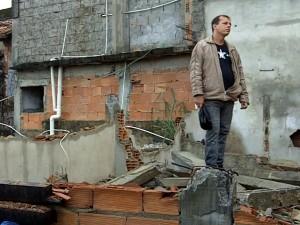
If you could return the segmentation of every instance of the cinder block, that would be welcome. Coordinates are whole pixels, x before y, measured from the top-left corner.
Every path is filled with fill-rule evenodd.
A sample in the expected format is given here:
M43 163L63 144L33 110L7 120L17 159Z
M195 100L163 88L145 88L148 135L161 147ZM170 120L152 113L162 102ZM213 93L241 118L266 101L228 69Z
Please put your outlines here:
M143 194L143 207L145 212L150 213L160 214L167 215L179 215L179 201L177 198L173 198L174 194L174 192L167 192L155 190L145 190Z
M126 223L126 225L179 225L179 221L173 220L154 219L151 218L137 217L128 217Z
M97 210L102 210L113 211L126 212L137 213L142 212L142 200L143 188L130 187L122 186L110 186L106 187L102 186L103 187L95 187L94 192L93 207Z
M107 215L98 214L88 213L80 213L79 216L79 224L82 225L125 225L126 223L126 217L117 216Z

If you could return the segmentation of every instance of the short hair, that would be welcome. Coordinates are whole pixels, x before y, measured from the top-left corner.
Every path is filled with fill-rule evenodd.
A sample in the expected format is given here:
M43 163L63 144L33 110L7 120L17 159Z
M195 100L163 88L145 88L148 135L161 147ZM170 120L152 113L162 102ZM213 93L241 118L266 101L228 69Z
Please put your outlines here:
M212 32L214 32L213 25L218 25L220 20L220 17L224 17L230 19L231 19L229 16L225 15L220 15L216 16L212 21L211 24Z

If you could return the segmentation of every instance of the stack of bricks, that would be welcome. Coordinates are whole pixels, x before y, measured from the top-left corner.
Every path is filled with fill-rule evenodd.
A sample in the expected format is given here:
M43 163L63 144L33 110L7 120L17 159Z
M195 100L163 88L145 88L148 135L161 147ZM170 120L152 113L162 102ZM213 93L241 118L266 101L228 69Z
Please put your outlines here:
M119 142L124 145L125 150L127 154L126 165L128 171L129 171L136 168L142 164L143 164L140 153L137 149L134 148L132 144L132 140L129 138L128 133L125 127L124 114L124 113L122 110L117 113L118 129L118 134Z
M173 192L156 190L146 190L136 185L126 186L119 186L114 185L110 186L98 185L80 185L78 188L76 185L71 188L69 193L72 193L71 199L72 203L66 202L65 207L60 207L56 208L57 214L57 225L89 225L93 224L126 225L151 225L155 224L164 225L179 225L179 218L180 214L179 207L179 200L173 196L178 194L177 192ZM82 196L76 198L75 196Z

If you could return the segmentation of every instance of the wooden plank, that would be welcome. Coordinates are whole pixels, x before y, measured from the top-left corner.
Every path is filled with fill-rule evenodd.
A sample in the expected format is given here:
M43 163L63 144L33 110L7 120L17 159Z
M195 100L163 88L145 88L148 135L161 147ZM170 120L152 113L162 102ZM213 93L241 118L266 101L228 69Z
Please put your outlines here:
M32 183L26 182L16 182L5 180L0 180L0 201L12 201L16 202L33 203L42 203L46 202L48 197L52 195L52 185L50 184L35 183L31 182Z

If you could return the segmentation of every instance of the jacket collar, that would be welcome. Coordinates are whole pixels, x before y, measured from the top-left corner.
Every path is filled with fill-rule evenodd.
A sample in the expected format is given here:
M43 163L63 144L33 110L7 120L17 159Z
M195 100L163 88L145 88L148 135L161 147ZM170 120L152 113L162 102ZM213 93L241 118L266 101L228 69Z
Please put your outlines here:
M208 37L204 39L204 41L211 44L215 44L213 40L212 36L213 35L209 36ZM229 50L229 51L234 49L234 46L229 43L225 40L225 44L226 44Z

